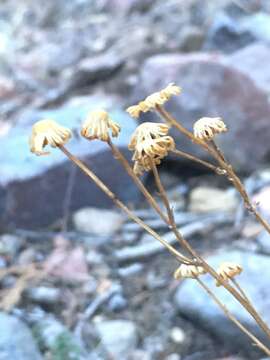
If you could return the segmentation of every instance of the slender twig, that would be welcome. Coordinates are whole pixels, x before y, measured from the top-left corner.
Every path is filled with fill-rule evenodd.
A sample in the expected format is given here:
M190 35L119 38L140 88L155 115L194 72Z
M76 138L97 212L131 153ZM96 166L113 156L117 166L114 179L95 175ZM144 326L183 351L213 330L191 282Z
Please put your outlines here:
M235 288L225 281L219 275L193 248L184 238L179 231L176 226L174 220L173 212L169 205L167 195L161 182L159 176L156 166L152 160L152 166L153 172L157 186L160 192L161 197L167 210L170 219L172 223L172 230L179 241L182 245L198 262L197 264L199 264L204 267L205 270L219 283L229 291L242 305L250 314L265 333L270 337L270 329L260 316L255 309L246 298L241 295Z
M219 174L221 174L221 169L214 165L206 161L200 159L195 156L192 155L186 152L176 149L172 150L171 151L171 152L180 157L183 157L187 159L198 163L206 167L207 167L212 170Z
M134 215L132 211L118 199L114 193L99 179L83 162L69 152L64 146L60 145L59 148L62 152L86 174L91 180L95 182L98 187L120 208L128 215L130 219L131 219L137 223L146 231L152 236L165 246L179 261L190 264L193 261L183 255L172 246L167 243L163 238L138 217Z
M211 144L215 146L211 146L206 142L195 137L192 132L189 131L183 126L170 114L161 106L157 104L156 110L161 117L165 120L165 122L173 126L186 136L193 142L199 145L206 151L209 153L219 162L221 169L225 170L224 174L232 183L243 199L246 207L248 211L254 215L257 220L266 230L270 235L270 225L261 215L256 208L252 203L241 181L234 171L232 167L225 159L225 157L221 151L217 146L213 140Z
M198 276L196 279L197 281L200 285L208 294L221 309L232 322L243 332L250 338L254 341L255 345L263 351L268 355L270 355L270 349L268 348L254 335L233 315L227 308L215 295L205 283L200 280Z
M230 279L235 286L241 294L246 300L246 301L250 303L251 307L252 305L247 296L245 292L236 280L236 279L232 277L231 279Z
M108 145L109 145L115 158L120 161L120 162L123 166L129 175L133 180L145 197L148 202L156 211L159 215L164 221L165 223L169 224L169 220L168 219L163 213L160 207L156 201L150 193L143 184L141 180L136 175L130 165L128 161L118 148L112 142L110 138L108 141Z

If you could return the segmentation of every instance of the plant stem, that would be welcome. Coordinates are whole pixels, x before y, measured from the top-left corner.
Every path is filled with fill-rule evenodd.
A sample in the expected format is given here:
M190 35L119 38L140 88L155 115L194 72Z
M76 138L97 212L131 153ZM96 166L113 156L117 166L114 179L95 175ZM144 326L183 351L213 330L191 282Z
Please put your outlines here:
M214 146L211 146L206 142L199 139L194 136L192 132L189 131L184 127L175 119L163 108L159 105L157 105L156 110L166 122L172 125L176 128L193 142L196 143L213 156L219 163L222 170L225 170L224 174L233 184L243 199L246 207L250 213L252 213L260 224L264 227L266 231L270 234L270 225L260 214L252 203L241 181L234 171L232 167L225 159L225 157L221 151L217 146L213 139L211 143Z
M195 156L192 155L186 152L176 149L170 151L180 157L183 157L187 159L198 163L205 166L219 174L220 174L221 169L217 168L218 167L206 161L200 159Z
M173 212L169 204L168 198L165 190L161 182L155 163L152 160L152 166L153 172L157 186L160 192L160 195L168 212L168 216L171 222L172 230L179 241L184 248L198 261L197 265L203 266L206 271L219 283L220 283L232 294L250 314L261 328L268 336L270 339L270 330L267 325L260 316L255 309L246 298L241 295L235 288L225 281L218 274L193 248L183 237L179 230L178 230L174 220Z
M120 161L123 166L129 175L133 180L145 197L148 202L156 211L163 220L163 221L169 225L169 221L168 219L163 213L160 207L156 201L140 180L135 174L129 163L125 157L116 146L112 143L111 139L108 140L108 145L109 145L115 158Z
M252 339L257 346L258 347L268 355L270 355L270 349L268 348L254 335L231 313L229 311L225 305L221 302L205 283L203 283L197 276L196 280L200 285L208 294L214 301L223 311L228 318L243 332L250 338Z
M142 220L133 213L125 204L121 202L111 190L92 172L88 166L87 166L80 160L69 152L64 146L60 145L59 148L62 152L86 174L91 180L95 182L98 187L120 208L127 214L130 219L131 219L139 225L152 236L165 246L179 261L188 264L192 263L192 260L183 255L175 249L169 244L157 233Z

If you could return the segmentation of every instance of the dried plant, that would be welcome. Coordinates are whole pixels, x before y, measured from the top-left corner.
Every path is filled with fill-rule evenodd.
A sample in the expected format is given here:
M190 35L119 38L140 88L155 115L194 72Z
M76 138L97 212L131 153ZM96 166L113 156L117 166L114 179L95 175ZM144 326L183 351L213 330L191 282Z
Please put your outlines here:
M144 123L138 126L130 141L129 148L133 153L134 166L132 167L129 162L113 142L110 133L114 137L118 137L120 130L119 125L111 119L108 113L103 110L98 110L89 114L81 130L81 134L89 141L98 140L106 142L110 148L114 157L119 161L152 207L168 226L181 246L181 250L176 249L125 205L93 171L79 159L69 152L65 146L71 135L70 131L50 120L43 120L34 125L30 139L31 151L38 155L45 155L49 154L43 150L46 145L57 147L97 185L115 204L143 229L161 243L179 262L179 266L173 275L177 280L189 278L198 283L207 293L234 324L252 340L254 344L270 356L270 348L265 345L240 322L225 306L201 278L201 275L206 274L210 275L217 286L221 286L229 292L246 310L254 319L257 324L270 340L270 329L258 313L244 291L236 281L235 276L240 274L243 270L240 264L235 264L228 262L222 263L216 271L208 263L191 245L183 236L180 229L176 225L174 214L165 189L161 181L158 170L158 166L170 152L174 154L199 163L205 166L221 176L226 176L242 197L246 207L270 234L270 225L265 221L251 201L241 181L224 155L216 144L214 139L216 135L227 131L227 127L221 118L201 118L194 125L194 133L189 131L169 113L162 106L174 95L180 95L181 89L173 84L169 84L166 88L149 96L126 110L133 117L138 118L142 112L155 111L165 123ZM174 140L169 134L169 129L175 127L180 133L187 137L194 143L210 154L215 162L211 163L176 148ZM152 171L159 194L166 211L163 211L154 197L143 184L139 177L145 171Z

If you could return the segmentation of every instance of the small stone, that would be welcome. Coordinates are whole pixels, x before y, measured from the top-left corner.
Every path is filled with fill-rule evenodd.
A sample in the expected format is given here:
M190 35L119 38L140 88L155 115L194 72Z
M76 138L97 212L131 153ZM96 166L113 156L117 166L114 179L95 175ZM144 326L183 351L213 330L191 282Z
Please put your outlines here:
M125 278L137 274L143 270L143 265L139 263L135 263L125 267L119 268L118 272L119 276Z
M181 356L175 353L169 355L164 359L167 360L181 360Z
M138 341L137 329L134 323L130 321L126 320L107 320L109 321L104 321L95 324L97 330L100 338L101 342L111 357L118 359L126 358L129 353L136 348Z
M180 42L179 47L181 51L186 52L192 52L199 51L201 48L203 44L204 40L204 34L202 30L197 27L193 26L187 26L181 31L180 35L181 37L179 41Z
M127 307L128 303L126 299L124 298L122 294L114 294L110 300L109 299L108 307L110 311L117 312L121 311Z
M21 265L26 265L35 261L36 259L36 250L32 247L31 247L24 250L19 254L18 259L18 264Z
M215 211L233 212L236 210L238 203L235 192L233 189L224 190L202 186L192 189L190 196L190 200L189 209L192 212L198 212L202 213L207 212L217 212Z
M33 301L44 304L54 304L60 302L62 297L61 295L61 291L59 288L55 288L49 287L42 286L38 287L32 288L27 291L28 297Z
M18 236L10 234L5 234L0 237L0 254L7 255L11 257L12 258L14 258L23 244L25 240Z
M116 211L110 210L105 210L96 208L86 207L88 208L83 208L74 213L73 217L73 221L76 229L79 231L90 233L97 235L111 235L118 231L123 223L124 219L123 215Z
M42 358L32 335L28 327L20 320L14 316L8 315L4 313L0 312L0 360L9 360L13 359L20 360L41 360Z
M173 327L175 328L172 328L170 335L171 340L175 343L177 344L181 344L185 342L186 338L186 336L184 332L181 328L177 327Z

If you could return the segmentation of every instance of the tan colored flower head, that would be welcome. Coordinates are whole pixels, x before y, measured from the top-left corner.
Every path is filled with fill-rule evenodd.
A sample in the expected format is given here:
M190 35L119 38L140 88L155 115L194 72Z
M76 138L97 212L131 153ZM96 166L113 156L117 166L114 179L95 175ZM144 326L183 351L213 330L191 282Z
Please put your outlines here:
M219 134L227 131L227 128L225 124L222 119L222 118L218 117L212 118L208 117L204 117L195 122L195 123L193 127L194 131L194 136L199 139L208 141L212 139L216 134Z
M162 90L158 92L156 92L150 95L144 100L140 102L136 105L134 105L128 108L127 111L132 117L137 118L139 117L141 112L143 112L144 113L155 109L157 105L164 105L164 103L168 101L173 95L177 95L181 93L181 88L172 83L170 83L167 87Z
M55 147L63 145L70 139L71 135L71 131L67 128L60 125L54 121L49 119L45 119L37 122L33 125L32 129L32 133L29 140L30 147L30 151L38 155L47 155L50 153L44 151L44 146L49 145Z
M82 126L81 135L89 140L98 139L104 141L108 141L110 137L110 130L113 137L117 137L121 129L119 125L111 119L106 111L102 110L97 110L89 113L85 121Z
M241 266L238 264L233 263L229 262L223 262L219 267L217 271L218 275L225 281L228 282L230 278L231 279L237 275L239 275L242 271L243 270ZM220 286L221 285L217 282L216 286Z
M128 148L131 150L135 150L138 143L145 141L159 138L167 135L169 131L169 126L165 124L159 123L149 122L145 122L137 127L131 138Z
M175 148L175 144L173 138L170 136L163 136L163 137L155 139L144 140L138 143L137 145L134 153L133 160L139 160L145 156L151 158L158 157L161 159L168 155L168 151L172 150Z
M199 266L191 265L181 264L178 269L174 272L174 277L177 281L178 280L185 278L192 278L194 279L200 275L205 274L206 272L203 267Z

